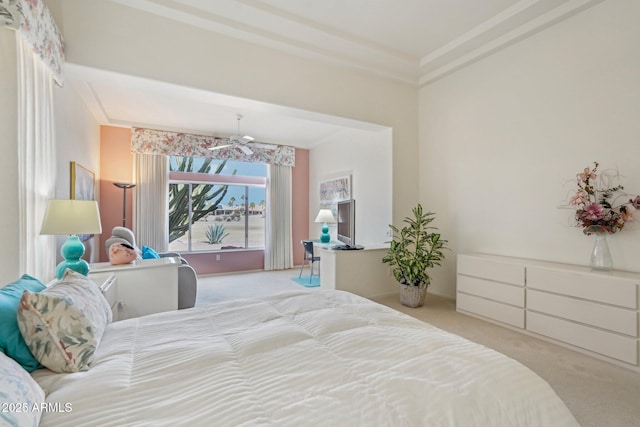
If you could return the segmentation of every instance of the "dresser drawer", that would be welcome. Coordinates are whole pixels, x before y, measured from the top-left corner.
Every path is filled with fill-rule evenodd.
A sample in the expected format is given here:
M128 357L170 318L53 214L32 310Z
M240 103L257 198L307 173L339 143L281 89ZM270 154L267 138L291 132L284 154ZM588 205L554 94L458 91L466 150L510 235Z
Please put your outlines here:
M458 255L457 260L457 273L486 279L515 285L524 286L525 274L525 268L523 264L513 263L505 261L493 259L489 257L462 255Z
M613 306L596 303L589 301L576 299L560 295L550 294L528 289L527 292L527 309L594 326L634 337L638 337L638 313L634 311Z
M524 307L524 288L519 286L510 285L479 278L466 276L458 274L457 279L457 291L478 296L519 307Z
M462 293L457 293L457 309L465 311L504 323L520 328L524 328L524 320L525 318L524 309L508 305L482 298Z
M528 266L527 271L527 288L537 289L615 305L632 309L637 309L638 301L636 281L613 276L602 273L583 273L575 271L554 269L534 266Z
M527 329L532 332L570 344L588 350L637 366L638 362L638 340L633 338L626 337L587 326L533 312L528 311L526 315Z

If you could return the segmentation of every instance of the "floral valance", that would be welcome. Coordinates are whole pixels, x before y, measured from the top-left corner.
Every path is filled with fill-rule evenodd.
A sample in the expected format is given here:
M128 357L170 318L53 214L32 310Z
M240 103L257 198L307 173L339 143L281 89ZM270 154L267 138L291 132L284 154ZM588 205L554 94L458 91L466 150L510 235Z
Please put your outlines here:
M17 30L21 36L31 47L35 54L39 56L45 65L50 71L55 81L61 87L63 83L63 77L62 66L64 62L64 50L62 37L44 0L0 0L0 27L8 27Z
M251 145L250 148L253 154L248 155L232 144L228 138L221 138L217 137L139 128L132 128L131 151L145 154L168 155L236 160L247 162L254 162L295 167L295 148L288 146L278 145L276 149L268 149ZM227 145L227 147L211 150L212 147Z

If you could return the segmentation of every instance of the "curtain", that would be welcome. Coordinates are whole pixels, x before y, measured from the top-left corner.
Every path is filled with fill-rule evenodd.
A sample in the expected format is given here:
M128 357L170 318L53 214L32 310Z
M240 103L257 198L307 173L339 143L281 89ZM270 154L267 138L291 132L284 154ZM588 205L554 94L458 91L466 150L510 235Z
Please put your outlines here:
M290 166L270 165L268 169L267 190L267 209L268 215L266 223L265 270L278 270L291 268L293 264L292 239L292 182L292 171Z
M140 128L132 128L131 148L132 152L138 153L174 156L196 157L235 160L245 162L253 162L291 166L295 166L295 147L267 143L269 147L273 145L274 148L264 148L265 143L254 141L251 147L252 154L247 154L230 143L229 138L222 138L201 135ZM220 147L212 151L211 147Z
M53 79L44 64L20 35L16 34L18 62L18 154L20 233L20 246L19 251L20 271L46 281L52 279L55 275L56 248L54 236L43 236L39 234L47 202L55 196L56 166L56 157L53 97Z
M0 0L0 28L4 27L14 29L27 44L32 52L37 56L59 87L63 87L63 73L62 66L65 61L64 52L64 47L61 34L44 0Z
M135 166L136 182L134 210L134 227L137 243L140 248L144 245L148 246L159 252L166 252L168 248L168 191L169 187L168 180L168 156L135 153Z

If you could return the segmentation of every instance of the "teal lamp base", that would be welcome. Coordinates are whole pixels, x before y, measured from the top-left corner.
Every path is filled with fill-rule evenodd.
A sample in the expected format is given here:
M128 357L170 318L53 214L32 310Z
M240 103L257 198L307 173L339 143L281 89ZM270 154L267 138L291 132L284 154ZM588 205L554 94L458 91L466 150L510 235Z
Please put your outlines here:
M62 278L64 271L68 268L87 276L89 271L89 265L85 260L81 259L85 252L85 248L83 244L80 240L77 235L70 235L65 243L61 246L61 253L64 259L64 260L56 266L56 275L58 279Z
M327 224L328 223L324 223L322 227L322 232L321 237L320 239L321 243L329 243L330 241L329 228Z

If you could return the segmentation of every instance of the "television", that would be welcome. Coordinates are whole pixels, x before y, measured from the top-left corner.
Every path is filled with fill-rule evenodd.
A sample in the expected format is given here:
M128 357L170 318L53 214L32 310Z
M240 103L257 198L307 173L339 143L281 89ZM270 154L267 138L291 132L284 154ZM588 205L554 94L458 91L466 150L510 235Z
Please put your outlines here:
M337 239L345 245L340 245L334 246L334 249L342 250L361 249L364 247L355 244L355 199L349 199L337 202Z

